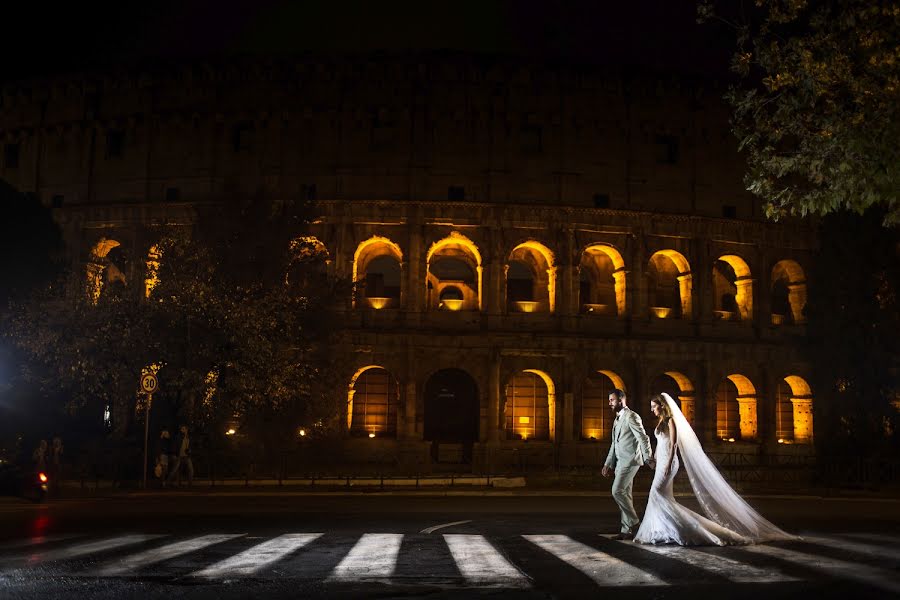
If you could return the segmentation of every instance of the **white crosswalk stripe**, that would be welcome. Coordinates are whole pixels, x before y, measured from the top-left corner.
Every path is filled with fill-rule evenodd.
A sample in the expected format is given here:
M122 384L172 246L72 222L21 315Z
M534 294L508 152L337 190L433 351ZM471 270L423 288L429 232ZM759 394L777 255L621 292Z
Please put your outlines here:
M181 541L121 558L106 565L98 570L97 575L104 576L112 576L128 574L142 568L190 553L247 534L214 534Z
M215 578L219 577L248 576L274 564L288 555L320 537L322 533L300 533L296 534L285 534L273 539L254 546L249 549L194 573L195 577Z
M45 536L5 542L12 552L0 560L0 575L25 575L34 566L39 576L135 577L144 574L194 577L218 580L265 573L265 577L312 579L333 583L379 582L460 587L528 590L539 586L519 564L530 564L537 549L519 559L514 554L523 550L522 543L511 543L505 553L488 537L476 534L410 535L395 533L363 533L351 544L344 536L330 538L321 533L288 533L248 547L243 533L199 535L191 538L161 540L165 535L133 534L97 539L71 539L78 536ZM859 536L843 535L807 535L797 544L743 546L725 549L625 544L599 549L564 535L525 535L520 537L547 553L551 566L556 559L580 571L601 587L691 585L710 582L700 571L740 584L775 584L804 580L846 579L900 594L900 579L896 575L897 550L887 544L864 543ZM675 579L644 570L654 558L644 553L662 556L695 568L685 571L671 570ZM291 554L310 544L310 550L290 559ZM830 558L844 551L850 559ZM98 554L103 562L88 560Z
M394 572L404 534L373 534L365 533L343 560L335 567L329 579L336 581L363 581L369 579L388 579Z
M827 573L827 574L857 581L900 594L900 580L894 573L859 563L855 563L768 545L756 545L754 546L742 546L740 550L776 558Z
M526 588L530 586L529 579L515 567L505 558L481 535L445 534L444 538L456 564L461 573L468 583L482 587Z
M895 560L900 560L900 550L893 547L873 545L848 540L829 537L811 536L804 536L803 540L817 545L851 552L861 554L875 558L887 558Z
M592 579L600 586L663 586L668 584L653 575L642 570L606 553L576 541L564 535L525 535L524 538L576 568Z
M642 550L665 556L726 578L737 583L771 583L793 581L798 581L798 579L784 574L775 569L766 570L742 563L727 557L685 547L665 545L636 545Z
M33 564L72 559L141 543L160 538L166 536L154 534L149 535L135 534L103 539L98 541L89 542L64 548L29 554L26 559L29 564Z

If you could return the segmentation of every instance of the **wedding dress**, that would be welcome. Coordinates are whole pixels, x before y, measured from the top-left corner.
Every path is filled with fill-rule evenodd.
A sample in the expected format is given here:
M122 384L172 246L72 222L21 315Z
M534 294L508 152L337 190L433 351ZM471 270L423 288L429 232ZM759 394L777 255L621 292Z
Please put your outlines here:
M667 427L655 432L657 440L656 457L656 470L643 520L634 538L635 542L647 544L720 545L749 544L767 541L798 539L780 529L760 515L730 487L704 452L695 434L677 405L669 395L664 393L663 398L671 411L676 430L677 452L669 473L665 473L669 458L669 431ZM684 462L690 483L705 515L699 514L679 504L673 495L673 481L680 465L678 453Z

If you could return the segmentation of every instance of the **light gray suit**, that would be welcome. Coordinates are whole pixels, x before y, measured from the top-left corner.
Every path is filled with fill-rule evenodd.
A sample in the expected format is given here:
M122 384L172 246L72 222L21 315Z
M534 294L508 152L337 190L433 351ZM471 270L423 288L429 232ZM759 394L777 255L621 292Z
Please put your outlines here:
M619 411L613 425L611 446L605 463L606 467L615 468L615 477L612 488L612 494L621 511L622 533L628 533L640 522L633 504L632 491L633 479L641 466L651 459L652 453L649 437L644 430L640 416L626 406Z

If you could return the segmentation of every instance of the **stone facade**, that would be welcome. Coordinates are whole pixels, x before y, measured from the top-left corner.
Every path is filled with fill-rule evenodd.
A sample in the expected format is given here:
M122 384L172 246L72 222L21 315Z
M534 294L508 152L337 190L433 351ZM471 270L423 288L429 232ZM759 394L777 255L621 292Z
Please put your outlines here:
M799 347L804 338L805 278L817 244L813 232L801 224L768 224L740 185L742 169L716 85L673 79L630 77L584 69L431 57L422 59L200 65L161 72L68 77L3 89L0 131L4 154L0 177L54 206L80 271L91 274L114 242L139 257L151 251L137 233L137 224L190 219L190 205L236 194L316 198L322 211L312 233L325 245L334 274L366 283L343 307L346 342L355 361L347 366L347 459L384 460L422 471L445 461L488 471L530 465L599 465L605 457L612 420L604 403L609 387L624 387L650 429L649 396L662 390L675 394L710 451L752 456L811 452L813 398ZM125 281L144 281L146 273L118 273Z

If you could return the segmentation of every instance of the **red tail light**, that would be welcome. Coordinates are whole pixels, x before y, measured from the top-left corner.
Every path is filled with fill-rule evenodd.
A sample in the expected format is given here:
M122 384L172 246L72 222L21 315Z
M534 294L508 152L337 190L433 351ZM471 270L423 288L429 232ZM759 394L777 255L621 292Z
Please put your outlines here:
M48 479L47 475L45 473L41 472L38 474L38 478L41 483L47 483Z

